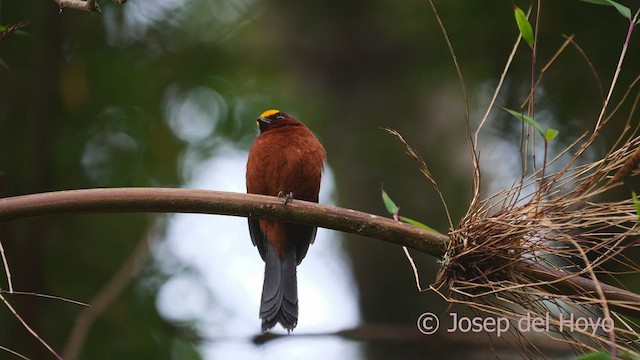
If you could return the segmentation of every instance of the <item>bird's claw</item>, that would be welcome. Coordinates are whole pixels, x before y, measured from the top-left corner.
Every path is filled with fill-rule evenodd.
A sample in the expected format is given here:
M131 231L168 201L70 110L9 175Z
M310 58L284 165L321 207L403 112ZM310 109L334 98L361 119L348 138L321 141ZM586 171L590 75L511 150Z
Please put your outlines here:
M280 191L277 196L280 197L284 197L284 204L282 205L287 205L288 202L292 199L293 199L293 194L294 193L290 192L286 194L285 195L283 191Z

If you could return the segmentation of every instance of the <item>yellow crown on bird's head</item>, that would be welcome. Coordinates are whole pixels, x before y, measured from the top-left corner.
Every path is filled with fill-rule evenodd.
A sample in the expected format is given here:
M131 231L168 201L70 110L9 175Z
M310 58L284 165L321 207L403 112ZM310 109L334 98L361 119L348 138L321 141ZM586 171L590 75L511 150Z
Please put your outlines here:
M282 111L274 109L273 109L269 109L271 110L267 110L260 114L260 118L268 118L268 117L278 113Z

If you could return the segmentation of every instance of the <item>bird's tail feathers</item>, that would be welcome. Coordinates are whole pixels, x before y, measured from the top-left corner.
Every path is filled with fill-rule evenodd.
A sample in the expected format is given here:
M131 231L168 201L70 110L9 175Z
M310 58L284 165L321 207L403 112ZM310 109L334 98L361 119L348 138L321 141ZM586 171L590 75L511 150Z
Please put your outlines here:
M296 270L297 261L294 247L290 246L287 247L282 257L278 256L277 252L270 243L266 252L265 263L265 272L261 304L260 309L260 317L262 320L262 331L264 332L272 328L279 322L287 331L291 331L297 326L298 312L297 279Z

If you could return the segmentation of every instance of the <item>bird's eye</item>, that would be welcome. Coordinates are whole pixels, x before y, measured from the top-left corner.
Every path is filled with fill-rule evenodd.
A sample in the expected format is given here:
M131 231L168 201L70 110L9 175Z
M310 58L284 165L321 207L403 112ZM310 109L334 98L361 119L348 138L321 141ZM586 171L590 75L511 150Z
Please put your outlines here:
M278 114L274 117L278 120L283 120L285 119L283 115L282 114Z

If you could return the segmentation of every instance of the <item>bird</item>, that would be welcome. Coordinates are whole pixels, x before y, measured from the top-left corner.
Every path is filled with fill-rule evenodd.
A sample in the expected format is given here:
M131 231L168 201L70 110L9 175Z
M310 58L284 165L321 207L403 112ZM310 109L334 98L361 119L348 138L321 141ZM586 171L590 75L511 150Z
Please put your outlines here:
M284 206L293 199L318 202L321 179L327 152L311 131L301 122L279 110L272 109L262 112L256 121L260 132L249 151L246 169L246 183L247 193L284 197ZM309 247L315 241L316 227L248 217L248 222L250 237L265 264L264 278L259 315L262 322L261 326L263 334L279 324L290 333L297 325L298 315L297 267L305 257Z

